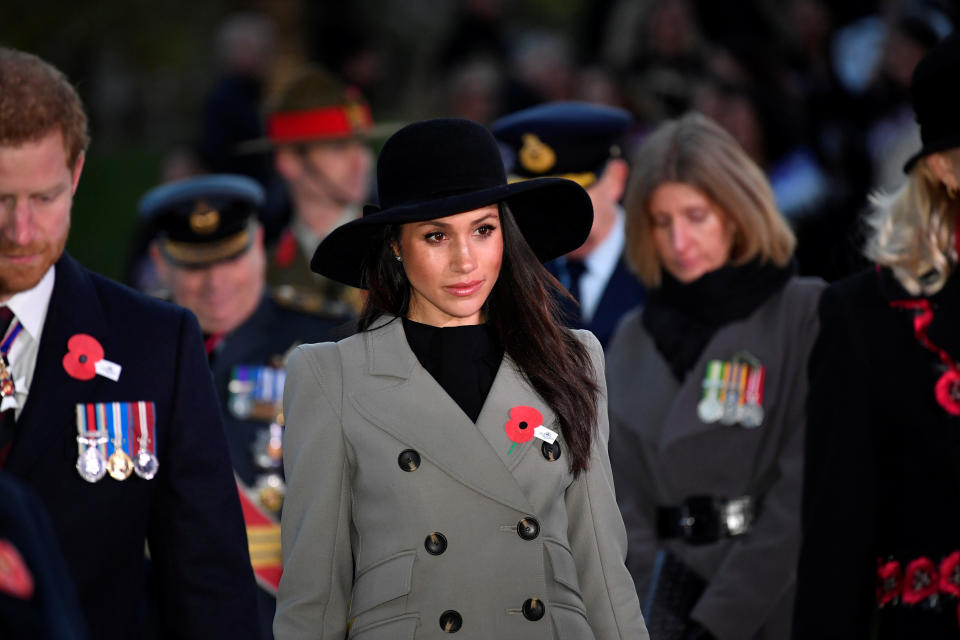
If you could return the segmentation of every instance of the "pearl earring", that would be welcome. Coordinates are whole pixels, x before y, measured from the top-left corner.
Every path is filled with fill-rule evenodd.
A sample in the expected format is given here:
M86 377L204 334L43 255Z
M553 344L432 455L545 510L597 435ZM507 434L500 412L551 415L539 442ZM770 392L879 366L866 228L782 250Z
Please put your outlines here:
M398 253L397 255L396 253L395 258L398 262L402 262L402 258Z

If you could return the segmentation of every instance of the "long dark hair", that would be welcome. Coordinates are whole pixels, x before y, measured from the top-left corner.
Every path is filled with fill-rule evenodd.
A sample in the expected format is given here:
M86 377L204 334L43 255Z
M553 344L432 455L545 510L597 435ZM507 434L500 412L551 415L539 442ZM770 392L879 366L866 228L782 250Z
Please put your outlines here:
M505 350L534 389L554 411L569 451L569 468L575 476L587 468L597 424L599 388L587 349L563 323L557 302L558 296L569 295L540 263L524 239L507 205L501 202L499 207L504 249L499 278L483 307L485 319L495 330ZM394 258L392 243L399 237L400 225L386 225L379 243L371 244L364 257L363 282L369 294L358 323L359 331L367 331L380 316L387 314L405 318L410 304L410 287L401 263Z

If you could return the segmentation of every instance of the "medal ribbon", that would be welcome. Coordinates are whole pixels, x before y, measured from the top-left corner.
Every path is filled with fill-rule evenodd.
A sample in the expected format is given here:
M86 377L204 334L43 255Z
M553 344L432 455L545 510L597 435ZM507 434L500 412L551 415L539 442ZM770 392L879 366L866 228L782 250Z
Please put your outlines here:
M19 321L18 320L0 345L0 355L6 357L14 341L24 326Z

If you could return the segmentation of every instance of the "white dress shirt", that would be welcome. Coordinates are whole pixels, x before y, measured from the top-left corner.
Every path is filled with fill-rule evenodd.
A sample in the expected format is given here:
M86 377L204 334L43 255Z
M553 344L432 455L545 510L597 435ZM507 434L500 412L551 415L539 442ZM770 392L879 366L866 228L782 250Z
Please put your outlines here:
M15 387L14 399L16 403L15 417L19 418L22 409L26 402L36 365L39 345L55 281L55 268L51 266L36 286L30 289L13 295L4 305L11 309L16 317L15 321L21 324L23 328L12 344L8 355L8 359ZM8 403L4 403L3 409L8 408Z
M584 324L589 324L595 314L607 285L621 257L625 244L625 217L622 209L618 205L616 213L616 219L609 234L584 260L586 270L580 279L579 285L580 301L580 315Z

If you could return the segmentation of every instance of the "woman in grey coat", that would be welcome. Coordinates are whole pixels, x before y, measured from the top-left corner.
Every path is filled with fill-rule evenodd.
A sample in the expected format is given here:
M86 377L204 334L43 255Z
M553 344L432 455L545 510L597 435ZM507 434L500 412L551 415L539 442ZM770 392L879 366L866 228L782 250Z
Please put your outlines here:
M392 640L441 638L455 632L461 638L595 640L647 638L634 587L624 564L627 538L615 499L607 451L608 429L602 351L592 334L567 330L557 321L552 294L557 285L538 262L567 252L585 240L592 220L589 197L576 183L560 179L543 179L508 185L495 140L482 126L465 120L441 119L408 125L386 141L378 161L379 207L367 207L362 218L338 228L319 246L311 265L316 272L369 291L359 333L340 342L300 347L289 360L284 406L286 429L284 459L288 491L282 519L283 565L274 630L277 638Z
M626 198L628 258L650 292L646 307L624 318L608 349L607 376L610 390L611 460L629 541L628 566L635 580L653 638L783 639L789 637L799 531L806 364L817 331L816 307L823 283L795 277L792 262L794 237L776 208L770 186L761 171L726 132L702 115L692 114L660 126L638 150Z

